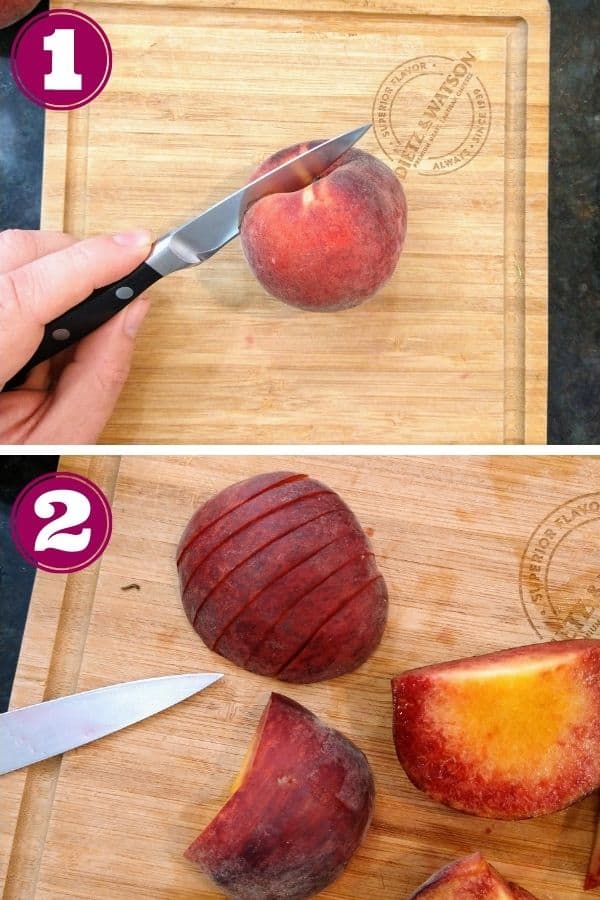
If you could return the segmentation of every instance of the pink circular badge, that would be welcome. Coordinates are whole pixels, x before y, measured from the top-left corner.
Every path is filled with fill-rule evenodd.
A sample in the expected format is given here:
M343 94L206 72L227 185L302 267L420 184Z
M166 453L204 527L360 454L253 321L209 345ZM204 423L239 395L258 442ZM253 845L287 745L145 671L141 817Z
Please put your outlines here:
M103 553L110 539L112 528L112 514L108 500L98 486L88 479L74 473L60 472L40 476L29 483L19 494L11 510L11 532L15 545L23 557L37 568L45 571L57 573L75 572L87 567Z
M18 87L33 102L47 109L73 109L89 103L103 90L110 76L112 61L111 45L103 29L90 17L78 11L63 9L57 9L41 13L26 22L18 32L11 47L11 64L13 76Z

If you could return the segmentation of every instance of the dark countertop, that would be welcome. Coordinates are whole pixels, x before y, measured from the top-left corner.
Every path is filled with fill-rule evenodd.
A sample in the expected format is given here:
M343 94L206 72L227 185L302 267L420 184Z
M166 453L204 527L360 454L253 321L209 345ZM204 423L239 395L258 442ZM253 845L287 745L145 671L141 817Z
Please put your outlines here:
M552 0L550 203L550 359L549 442L559 444L600 444L600 218L599 201L600 145L599 105L600 81L593 79L599 56L600 6L596 0ZM39 228L42 150L43 112L23 97L13 85L8 56L17 27L0 31L0 228ZM56 468L56 457L14 457L0 458L0 710L6 708L33 581L33 570L20 558L12 544L8 529L9 508L21 487L38 474ZM36 11L47 7L42 2Z
M7 708L36 570L21 557L11 539L9 521L11 508L19 492L30 480L56 469L58 458L42 456L0 456L0 713Z

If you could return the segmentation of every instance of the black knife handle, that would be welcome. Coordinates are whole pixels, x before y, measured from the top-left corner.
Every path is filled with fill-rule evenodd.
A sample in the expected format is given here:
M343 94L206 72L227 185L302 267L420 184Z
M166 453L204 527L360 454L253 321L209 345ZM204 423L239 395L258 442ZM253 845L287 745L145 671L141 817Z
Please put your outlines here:
M163 276L144 262L127 276L109 285L95 290L85 299L46 325L43 338L35 354L16 375L7 382L2 390L9 390L20 386L32 368L72 345L98 328L119 312L154 283Z

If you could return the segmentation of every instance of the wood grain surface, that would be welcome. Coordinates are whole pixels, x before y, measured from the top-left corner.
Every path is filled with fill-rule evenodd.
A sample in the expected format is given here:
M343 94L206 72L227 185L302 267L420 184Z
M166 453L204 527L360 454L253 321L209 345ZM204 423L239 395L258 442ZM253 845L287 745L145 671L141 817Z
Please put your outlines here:
M237 240L204 265L169 277L152 288L153 308L138 343L132 375L102 440L109 443L284 443L306 442L431 443L546 443L547 305L548 6L545 0L451 0L139 0L88 0L71 5L94 16L107 31L113 48L113 74L105 90L93 103L73 112L47 112L42 227L67 230L79 236L131 226L147 226L160 235L243 184L257 163L279 148L307 139L332 136L371 119L376 124L360 146L393 166L454 65L467 56L469 84L450 87L435 123L441 125L423 161L410 166L404 182L410 208L406 248L394 277L369 304L340 314L313 314L290 308L268 297L250 273ZM381 110L391 99L394 140L386 139ZM446 164L453 152L472 154L465 164ZM403 73L407 64L417 67L414 77Z
M404 900L435 868L478 848L502 872L545 900L574 900L583 896L582 884L592 844L597 800L592 797L559 814L515 824L470 817L439 806L412 787L396 760L391 735L390 677L403 669L539 641L522 602L522 565L532 535L549 516L558 520L557 508L592 510L587 522L567 531L557 551L558 569L552 576L555 595L577 582L579 596L599 579L600 511L584 498L600 477L599 458L378 457L274 458L233 456L197 458L62 459L62 469L86 473L103 485L113 504L115 533L99 566L66 579L45 574L38 575L12 700L14 706L119 681L187 671L223 671L226 677L208 690L163 713L64 756L4 777L0 782L2 817L0 872L4 900L105 900L218 898L218 894L181 853L224 803L271 689L282 690L346 733L366 752L374 771L377 794L373 825L344 875L322 895L333 900L383 897ZM323 480L348 502L370 536L390 593L390 615L383 641L373 657L354 673L320 684L293 687L247 673L208 651L187 622L178 594L174 547L193 509L236 479L275 469L296 469Z

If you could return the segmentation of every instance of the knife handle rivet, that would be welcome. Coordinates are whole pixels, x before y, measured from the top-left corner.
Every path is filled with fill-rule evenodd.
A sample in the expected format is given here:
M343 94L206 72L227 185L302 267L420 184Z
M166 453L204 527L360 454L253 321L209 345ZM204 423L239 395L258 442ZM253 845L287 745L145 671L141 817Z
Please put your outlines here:
M59 341L64 341L70 338L71 334L69 330L65 328L56 328L52 333L52 339Z
M116 289L115 293L117 298L121 300L127 300L132 297L134 292L132 288L127 286L123 286Z

